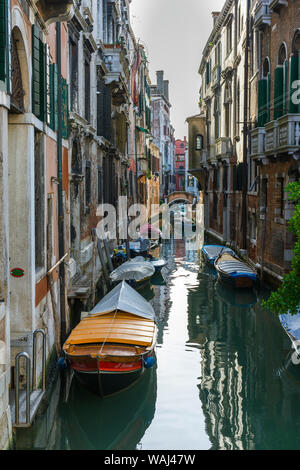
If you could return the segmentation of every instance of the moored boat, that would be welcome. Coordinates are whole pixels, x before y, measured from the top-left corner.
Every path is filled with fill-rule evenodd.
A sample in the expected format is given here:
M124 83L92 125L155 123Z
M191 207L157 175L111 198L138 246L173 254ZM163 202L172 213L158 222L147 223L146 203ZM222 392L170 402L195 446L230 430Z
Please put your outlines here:
M155 363L155 350L157 331L154 309L148 302L124 281L118 285L94 307L90 314L86 317L76 326L63 346L63 350L67 359L79 380L90 389L103 397L111 395L127 388L137 381L144 371Z
M136 288L149 281L154 274L155 270L154 266L143 258L142 257L138 257L131 260L127 261L113 271L110 275L110 279L114 282L127 281L132 287Z
M256 272L249 266L244 262L240 260L237 256L229 253L224 253L219 256L215 261L214 265L218 273L218 277L222 282L228 283L232 286L236 288L249 288L254 287L258 280L258 276Z
M234 255L235 255L234 251L231 249L225 246L219 245L203 245L201 251L205 260L209 265L214 266L214 263L217 258L223 253L228 253Z

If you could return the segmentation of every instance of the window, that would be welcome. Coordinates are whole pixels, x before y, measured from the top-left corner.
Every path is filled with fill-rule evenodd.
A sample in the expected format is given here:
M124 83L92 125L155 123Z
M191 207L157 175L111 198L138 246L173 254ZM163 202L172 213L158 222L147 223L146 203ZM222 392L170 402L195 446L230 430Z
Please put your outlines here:
M91 202L91 162L86 161L85 176L85 199L86 209L88 209Z
M198 150L198 151L203 149L203 136L200 134L199 133L196 137L196 150Z
M232 22L231 20L227 26L226 34L226 38L227 42L226 41L227 47L227 55L231 52L232 48Z
M70 103L72 111L76 111L78 106L78 50L78 44L70 38L69 41L69 56L70 78Z
M268 182L267 178L263 178L261 182L261 187L260 202L261 208L263 211L266 210L268 203Z
M211 60L209 60L206 64L206 85L209 85L211 80Z
M230 138L231 134L231 106L232 102L231 91L231 83L227 82L225 88L224 104L225 108L225 136Z
M90 121L90 63L88 59L85 59L84 66L85 86L85 118L89 123Z
M215 139L218 139L220 135L220 113L219 100L220 102L219 90L217 90L214 101L214 111L215 129Z
M102 202L102 170L98 168L98 182L97 180L98 186L98 195L97 200L98 204L101 204Z
M32 77L32 111L43 123L46 119L46 72L45 68L46 62L46 49L45 44L41 41L40 36L40 32L39 28L34 25L32 27L32 41L33 45L32 50L32 66L33 72Z
M280 217L280 218L284 218L285 200L284 181L284 177L278 177L277 180L277 191L279 196L278 201L278 213Z
M44 267L45 237L44 230L45 232L45 196L44 173L44 157L43 138L43 134L39 132L35 132L34 139L34 150L35 172L35 246L35 265L36 269Z
M10 10L8 0L0 0L0 80L6 83L6 88L9 93L10 89L10 82L9 78L10 62L10 56L9 52L10 48L10 43L9 28L8 26L10 22L9 19Z
M264 61L262 72L262 79L259 80L258 85L258 127L264 127L266 123L270 122L270 108L271 86L270 63L268 57Z

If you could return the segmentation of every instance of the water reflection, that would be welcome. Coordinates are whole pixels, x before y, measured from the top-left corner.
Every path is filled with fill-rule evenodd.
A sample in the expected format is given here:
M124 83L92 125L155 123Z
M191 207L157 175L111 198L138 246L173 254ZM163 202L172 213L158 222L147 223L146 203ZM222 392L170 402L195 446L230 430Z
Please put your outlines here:
M149 371L135 386L113 398L102 401L73 381L68 403L60 402L46 448L59 449L198 449L300 449L300 366L293 365L291 344L277 317L261 307L261 300L265 293L252 291L238 291L225 287L217 281L214 270L202 265L196 250L190 249L191 245L179 240L172 240L163 244L156 256L162 256L167 262L160 279L152 285L147 285L142 293L152 303L158 318L157 367Z
M128 450L135 449L146 430L151 423L155 413L156 393L157 393L156 368L147 371L137 384L121 394L101 401L96 395L92 394L75 381L73 381L68 402L60 407L60 417L64 425L64 435L67 448L81 450Z

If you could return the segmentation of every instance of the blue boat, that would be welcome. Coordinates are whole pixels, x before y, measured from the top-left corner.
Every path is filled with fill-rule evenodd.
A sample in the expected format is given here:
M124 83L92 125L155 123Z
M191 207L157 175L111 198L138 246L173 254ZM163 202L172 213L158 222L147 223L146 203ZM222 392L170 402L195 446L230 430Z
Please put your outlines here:
M258 276L256 272L249 266L244 262L239 259L235 254L233 255L229 253L223 253L215 261L214 265L218 273L218 278L223 282L231 285L236 288L249 288L253 287L257 284L258 280Z
M219 245L204 245L201 250L205 259L205 260L209 265L214 266L214 264L217 258L223 253L228 253L234 255L235 255L234 251L231 249L225 246Z

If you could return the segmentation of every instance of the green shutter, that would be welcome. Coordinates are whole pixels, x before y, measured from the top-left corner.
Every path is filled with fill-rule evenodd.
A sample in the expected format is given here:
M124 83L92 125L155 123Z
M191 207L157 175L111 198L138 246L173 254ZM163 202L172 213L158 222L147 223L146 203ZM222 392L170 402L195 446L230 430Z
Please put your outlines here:
M32 110L35 115L42 121L46 121L47 107L46 73L46 46L40 39L40 33L39 28L33 25L32 30Z
M40 93L40 48L39 29L33 24L32 31L32 112L39 118L41 110Z
M283 78L283 114L284 116L287 112L287 92L288 74L288 62L286 59L284 63Z
M57 68L57 64L50 64L49 68L49 72L50 78L49 76L50 86L50 117L49 126L53 131L57 130L58 119L57 118L57 109L58 87L58 82L57 84L58 77Z
M279 66L275 68L275 72L274 77L275 75L274 86L274 118L275 120L282 116L284 112L283 106L284 100L284 68L281 66Z
M299 106L297 103L293 103L292 97L296 90L293 87L293 82L299 79L300 78L299 73L299 65L300 67L299 61L299 57L296 55L294 55L290 57L290 85L289 90L290 88L289 95L289 113L298 113Z
M5 81L6 77L6 34L5 19L6 15L5 8L6 4L5 0L0 0L0 80Z
M61 78L62 90L62 114L61 118L62 128L62 137L66 139L68 138L68 122L69 118L68 99L68 86L66 80L63 78Z
M258 83L258 127L264 127L267 122L268 122L267 117L267 107L268 85L268 81L265 79L261 79Z
M10 35L9 31L10 15L10 4L9 0L0 0L0 80L5 82L7 91L10 92Z

